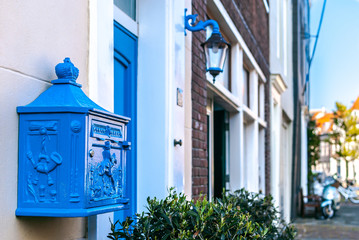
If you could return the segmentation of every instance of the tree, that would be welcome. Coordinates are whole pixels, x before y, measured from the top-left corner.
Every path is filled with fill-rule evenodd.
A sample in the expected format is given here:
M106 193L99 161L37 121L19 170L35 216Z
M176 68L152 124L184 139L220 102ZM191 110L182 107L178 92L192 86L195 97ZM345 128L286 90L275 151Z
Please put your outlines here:
M308 191L312 191L313 178L312 167L313 166L315 166L320 157L320 137L317 133L316 128L316 121L314 120L310 120L308 124L307 130L308 146L308 167Z
M332 133L330 135L329 142L333 147L335 151L332 157L339 162L342 160L344 160L346 164L346 178L348 181L349 168L348 170L349 162L359 158L359 137L358 118L351 112L353 111L349 109L344 105L336 101L336 111L334 111L334 116L333 120L334 124ZM355 169L353 169L355 175L356 174Z

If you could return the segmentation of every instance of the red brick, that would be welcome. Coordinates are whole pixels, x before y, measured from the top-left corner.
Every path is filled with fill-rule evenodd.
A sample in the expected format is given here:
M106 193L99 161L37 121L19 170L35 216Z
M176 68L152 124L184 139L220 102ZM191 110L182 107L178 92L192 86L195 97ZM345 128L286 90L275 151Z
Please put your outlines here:
M262 0L243 1L241 0L221 0L229 15L245 41L268 80L269 72L269 16L263 4Z
M193 161L193 167L197 167L206 168L208 167L208 161L203 159L197 159L197 161Z

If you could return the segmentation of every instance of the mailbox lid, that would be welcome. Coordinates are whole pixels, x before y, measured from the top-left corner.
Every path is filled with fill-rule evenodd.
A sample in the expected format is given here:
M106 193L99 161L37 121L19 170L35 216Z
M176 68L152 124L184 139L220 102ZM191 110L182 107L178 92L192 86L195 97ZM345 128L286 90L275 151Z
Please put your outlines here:
M89 125L90 133L88 137L88 149L86 181L87 182L86 193L87 197L86 206L90 208L93 207L115 204L122 205L126 205L129 201L124 194L126 186L126 150L129 145L127 141L127 127L126 125L129 121L129 119L124 117L104 114L98 112L94 112L89 115Z
M94 109L97 109L101 111L108 112L90 99L89 99L81 89L82 86L76 82L79 74L79 71L70 60L69 58L65 58L63 63L56 64L55 71L58 79L51 81L53 85L39 96L31 103L25 106L21 106L17 107L18 113L53 112L80 112L84 113Z
M71 83L65 84L60 84L54 83L54 85L44 92L37 98L31 103L25 106L21 106L17 107L17 113L29 113L62 112L72 112L85 113L91 110L97 109L104 112L109 112L90 100L81 89L81 85Z

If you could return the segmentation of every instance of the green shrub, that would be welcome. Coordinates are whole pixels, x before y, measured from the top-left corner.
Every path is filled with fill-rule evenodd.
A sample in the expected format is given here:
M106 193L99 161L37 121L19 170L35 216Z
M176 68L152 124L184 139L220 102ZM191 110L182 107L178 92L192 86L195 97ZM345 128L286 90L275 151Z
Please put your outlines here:
M197 239L294 239L295 235L295 229L289 226L277 217L277 211L273 205L271 197L266 197L262 198L257 194L251 194L244 190L237 191L233 194L224 194L223 198L210 202L206 200L188 201L183 193L177 193L172 188L168 196L164 200L152 199L148 198L147 212L138 213L135 219L128 218L122 222L111 223L111 232L107 237L114 240L123 239Z
M239 207L240 211L246 214L249 214L251 221L256 223L268 229L267 233L264 239L294 239L295 237L296 231L294 227L290 225L286 224L284 220L279 217L279 213L274 205L272 196L264 196L260 194L254 193L250 193L244 189L236 190L233 194L227 194L223 201L227 201L236 206Z

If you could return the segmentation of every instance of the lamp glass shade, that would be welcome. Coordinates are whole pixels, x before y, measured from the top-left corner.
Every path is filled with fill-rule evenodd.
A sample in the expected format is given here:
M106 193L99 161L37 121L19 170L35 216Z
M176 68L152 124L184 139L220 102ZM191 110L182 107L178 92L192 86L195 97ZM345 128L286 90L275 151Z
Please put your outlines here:
M206 70L210 72L213 76L213 77L217 76L220 72L223 72L223 68L228 51L230 45L226 42L220 33L213 33L209 39L204 43L202 45L204 49L206 58Z

